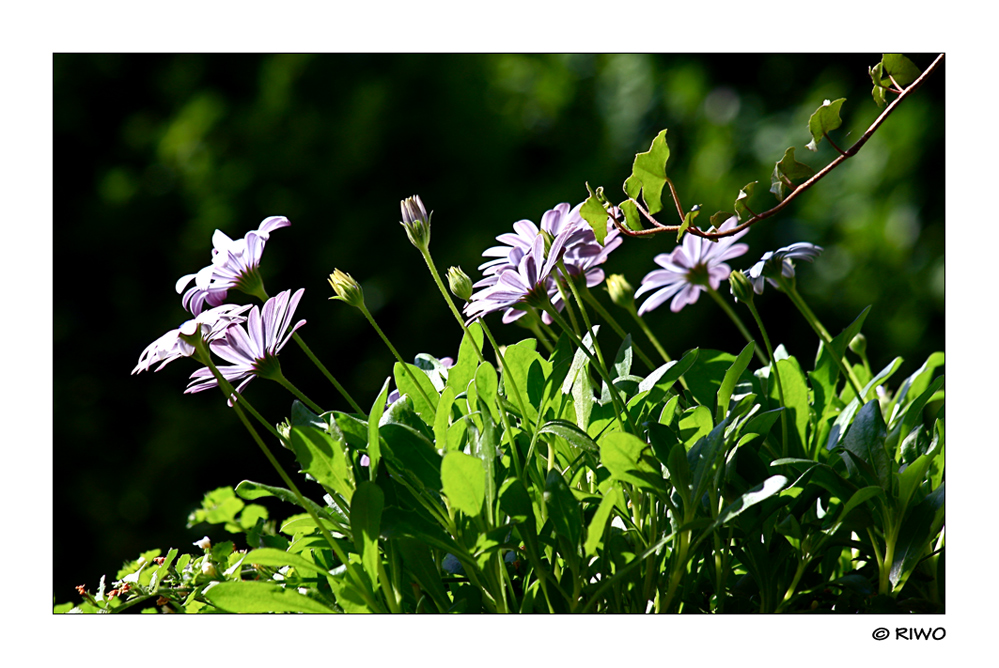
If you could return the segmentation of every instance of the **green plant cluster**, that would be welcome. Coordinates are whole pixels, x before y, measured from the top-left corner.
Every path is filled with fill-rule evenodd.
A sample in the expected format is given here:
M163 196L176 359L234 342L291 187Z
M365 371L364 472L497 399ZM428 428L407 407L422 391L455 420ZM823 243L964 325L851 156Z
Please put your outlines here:
M354 404L354 412L324 411L310 400L293 402L289 416L271 432L295 460L306 481L303 495L275 460L242 411L264 422L241 395L232 404L288 486L246 481L208 493L187 524L219 525L246 543L198 541L199 552L148 551L119 570L109 591L103 578L96 593L80 586L83 603L56 605L56 612L406 612L451 613L690 612L944 612L945 482L944 354L934 352L917 371L895 384L901 357L877 372L869 366L862 331L870 306L834 338L817 323L786 276L773 283L802 311L820 338L813 360L800 360L768 342L745 274L735 271L732 293L750 309L767 343L764 357L751 339L737 354L697 347L656 367L609 318L622 340L613 359L604 358L576 285L567 280L587 329L582 338L568 326L553 340L529 338L501 348L481 322L461 323L465 333L453 366L424 353L409 364L399 360L368 411ZM638 155L620 209L633 232L639 211L650 217L662 209L665 173L669 150L662 131L648 153ZM459 321L429 254L429 219L416 198L405 227ZM329 279L337 298L359 309L392 348L366 308L359 284L338 269ZM773 191L780 203L805 173L789 149L774 171ZM839 101L822 106L808 124L815 143L839 125ZM916 79L901 60L885 57L871 78L898 86ZM609 203L594 190L583 216L602 231ZM298 509L278 523L257 500L271 496ZM468 298L467 275L447 272L453 289ZM228 397L232 395L199 338L199 349ZM671 231L690 234L696 207ZM488 338L496 364L486 358Z

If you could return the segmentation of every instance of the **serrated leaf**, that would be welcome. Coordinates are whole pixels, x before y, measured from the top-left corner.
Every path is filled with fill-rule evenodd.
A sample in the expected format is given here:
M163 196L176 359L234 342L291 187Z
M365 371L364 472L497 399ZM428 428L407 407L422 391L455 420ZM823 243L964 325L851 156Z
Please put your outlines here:
M915 81L921 75L921 70L909 59L901 54L883 54L882 60L880 64L882 68L880 73L882 77L880 82L882 86L886 87L892 85L890 77L893 78L898 85L903 87Z
M589 196L584 203L579 212L581 216L590 226L594 233L596 240L602 246L606 237L608 216L607 212L600 201L587 184L587 188L590 192Z
M748 210L746 204L746 202L753 192L758 181L754 181L747 184L740 190L734 203L734 207L739 220L741 220L743 216Z
M822 140L823 135L839 127L842 123L839 113L843 103L846 101L846 98L841 98L834 101L826 100L823 103L811 116L808 123L808 128L813 140L805 147L812 151L816 151L818 143Z
M695 218L699 215L700 209L700 205L695 205L685 216L678 230L676 242L679 243L683 235L689 228Z
M637 205L631 200L625 200L618 207L625 217L625 223L628 228L634 231L639 231L643 229L639 211Z
M481 514L485 495L486 474L482 461L475 457L456 451L447 453L441 463L441 479L444 493L448 498L452 506L471 517L475 517Z
M794 155L795 147L789 147L781 160L776 163L771 178L771 186L770 190L776 197L779 202L784 200L786 188L793 190L793 184L798 181L806 180L814 176L815 171L807 165L796 161Z
M662 209L662 192L666 184L666 175L665 166L670 154L669 148L665 138L667 132L665 128L656 136L647 152L637 154L634 161L632 174L625 183L625 191L632 199L637 199L639 188L641 189L645 207L650 215L654 215Z

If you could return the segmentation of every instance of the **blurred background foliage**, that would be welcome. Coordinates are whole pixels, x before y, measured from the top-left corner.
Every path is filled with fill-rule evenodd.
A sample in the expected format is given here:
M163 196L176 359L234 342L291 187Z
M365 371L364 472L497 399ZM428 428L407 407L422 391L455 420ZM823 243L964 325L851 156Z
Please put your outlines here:
M297 316L309 321L300 333L362 405L370 405L394 361L357 312L333 300L325 277L336 267L362 281L368 305L403 354L455 355L461 335L399 223L399 200L417 192L433 213L432 251L441 271L459 264L476 280L483 250L520 218L535 220L559 202L585 199L585 181L617 199L636 152L643 151L664 127L672 152L667 168L686 207L701 203L707 217L731 206L742 185L760 181L749 205L759 212L777 203L768 190L773 164L793 145L798 159L818 170L837 155L825 141L814 154L806 150L808 116L826 99L847 98L836 143L849 147L878 116L867 71L881 54L559 55L198 55L57 54L54 58L55 217L54 374L54 594L59 602L73 598L72 586L97 581L146 549L188 545L206 533L205 526L185 530L183 521L208 490L250 479L275 484L276 477L220 396L181 394L194 365L182 359L155 374L128 376L145 345L186 319L173 283L207 264L215 228L237 239L270 215L287 215L293 225L272 235L261 264L268 292L306 288ZM944 345L944 73L942 68L887 120L864 149L773 219L761 222L744 239L751 251L730 264L745 270L765 251L804 240L826 247L817 262L799 268L799 290L834 334L873 303L865 328L871 365L879 369L901 355L901 379ZM706 297L675 315L664 305L645 317L674 357L695 345L738 352L744 342L714 303ZM757 302L773 339L809 365L815 356L816 338L784 296L769 289ZM649 240L627 239L604 266L636 285L676 240L661 234ZM281 356L286 376L329 409L347 407L295 345ZM260 379L249 387L253 403L276 423L289 413L290 396ZM528 332L494 323L500 342L513 343ZM932 61L931 54L907 54L922 69Z

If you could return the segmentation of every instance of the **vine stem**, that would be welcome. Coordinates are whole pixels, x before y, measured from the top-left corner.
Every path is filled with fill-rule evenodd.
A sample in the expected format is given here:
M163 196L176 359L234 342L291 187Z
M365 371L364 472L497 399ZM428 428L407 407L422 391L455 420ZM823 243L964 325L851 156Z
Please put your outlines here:
M803 182L774 207L759 214L755 214L744 222L726 231L705 232L695 227L688 228L687 233L709 239L717 239L735 234L762 220L770 217L781 211L795 198L823 178L847 159L855 155L870 138L890 114L894 112L898 105L922 85L944 59L944 54L940 54L914 82L900 92L899 96L888 105L867 130L850 148L845 150L825 167L810 178ZM675 232L681 229L679 225L663 225L643 230L630 230L614 217L615 224L623 234L634 237L647 236L667 232Z

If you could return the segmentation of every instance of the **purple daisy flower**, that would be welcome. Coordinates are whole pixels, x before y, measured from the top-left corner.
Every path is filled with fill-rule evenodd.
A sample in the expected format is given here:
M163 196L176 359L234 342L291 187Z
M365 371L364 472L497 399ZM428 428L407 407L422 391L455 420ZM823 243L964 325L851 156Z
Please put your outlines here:
M160 363L154 371L158 371L171 361L184 357L189 357L194 354L195 347L180 336L192 336L200 330L203 341L211 342L222 337L230 325L238 324L247 320L241 314L252 307L248 305L241 305L224 304L215 308L203 311L194 318L183 323L179 328L166 333L148 346L141 355L138 363L131 373L135 374L144 371L148 371L153 364Z
M778 287L777 282L771 277L779 274L787 278L793 278L795 274L792 259L799 259L811 262L823 251L822 247L806 242L798 242L772 252L766 252L758 262L749 270L748 275L756 294L762 294L764 287L764 279L772 285Z
M570 276L574 279L584 275L587 287L591 288L604 281L605 275L599 265L604 263L611 252L623 243L619 231L608 216L607 233L603 246L597 242L592 229L579 213L583 202L570 210L568 203L562 203L542 215L540 230L531 220L521 220L514 224L515 232L502 234L495 238L503 244L492 247L483 252L483 256L495 258L478 266L485 276L472 287L479 288L488 287L496 284L501 273L508 269L516 270L524 255L528 253L537 236L543 232L555 237L568 229L563 259ZM553 281L549 287L549 296L557 309L562 311L563 305L560 292ZM506 309L503 318L504 323L511 323L524 315L524 310ZM546 313L541 315L547 324L551 323L551 317Z
M734 243L749 231L744 230L731 236L722 238L715 242L688 233L684 236L683 243L668 254L657 255L653 260L663 269L653 270L642 279L642 284L635 293L636 298L650 292L654 292L640 307L638 312L640 316L656 308L668 299L673 298L670 308L672 312L678 312L685 306L696 302L700 293L710 287L716 291L721 282L729 277L732 269L724 262L748 252L748 244ZM732 216L721 225L718 231L727 231L738 224L738 217Z
M218 229L213 235L212 264L195 273L183 276L176 282L176 291L183 294L182 305L194 315L200 313L206 303L214 307L224 302L228 289L235 288L253 294L254 284L260 281L257 272L265 243L272 231L291 225L290 221L282 216L274 216L264 219L257 230L250 231L244 238L233 240ZM195 284L184 292L193 278Z
M266 371L265 367L276 361L276 355L290 339L295 331L307 322L303 319L292 325L292 318L305 289L300 289L292 295L290 290L283 291L266 302L263 307L253 306L244 325L233 325L226 330L224 337L209 344L213 353L233 364L217 367L226 380L232 383L243 381L235 388L238 393L256 376ZM195 393L217 387L218 383L210 369L205 366L192 374L185 393Z
M537 234L528 253L522 253L519 248L511 252L511 257L517 257L517 267L504 269L495 283L474 294L463 309L470 322L489 313L510 308L519 304L542 298L548 299L554 287L551 275L563 253L565 242L573 232L573 228L565 228L555 237L547 254L545 252L545 236Z

